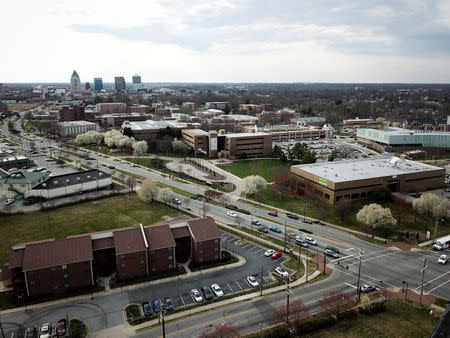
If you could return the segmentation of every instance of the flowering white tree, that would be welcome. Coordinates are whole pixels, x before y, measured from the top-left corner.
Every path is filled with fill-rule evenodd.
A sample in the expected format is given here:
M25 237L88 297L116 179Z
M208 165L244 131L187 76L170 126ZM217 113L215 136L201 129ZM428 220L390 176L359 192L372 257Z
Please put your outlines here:
M394 217L393 217L389 208L384 208L378 204L372 203L373 204L366 205L355 215L358 221L365 224L374 229L380 225L391 224L393 225L397 223Z
M104 140L105 144L109 147L114 147L122 148L126 146L127 145L135 143L135 139L128 136L122 134L120 131L116 130L112 130L104 133Z
M420 198L413 200L413 208L423 215L425 216L426 226L427 227L432 219L448 218L450 210L450 202L446 199L441 198L435 194L431 193L425 193L420 196Z
M173 191L169 188L160 188L158 194L158 199L166 204L167 202L171 202L173 199L174 195Z
M253 195L255 194L262 189L266 187L267 183L265 179L260 176L256 175L252 175L244 178L241 183L241 189L243 194L246 195Z
M138 190L138 198L145 202L152 202L158 195L160 189L157 185L156 181L155 181L151 179L147 179L142 182L139 192Z
M79 145L87 145L94 144L98 145L102 143L103 141L104 136L102 133L95 131L88 131L88 132L81 134L77 135L75 142Z
M146 141L142 140L144 141L138 141L134 143L132 145L134 153L137 156L141 156L145 155L148 149L148 145Z

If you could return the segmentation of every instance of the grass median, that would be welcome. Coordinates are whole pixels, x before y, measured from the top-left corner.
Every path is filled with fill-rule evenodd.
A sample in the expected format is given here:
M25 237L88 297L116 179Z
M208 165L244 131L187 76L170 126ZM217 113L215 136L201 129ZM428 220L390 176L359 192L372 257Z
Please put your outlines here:
M268 182L272 182L278 177L284 175L288 173L290 169L290 162L282 162L277 159L257 159L253 160L244 160L236 162L232 164L222 165L217 166L241 178L244 178L251 175L258 175L264 177Z

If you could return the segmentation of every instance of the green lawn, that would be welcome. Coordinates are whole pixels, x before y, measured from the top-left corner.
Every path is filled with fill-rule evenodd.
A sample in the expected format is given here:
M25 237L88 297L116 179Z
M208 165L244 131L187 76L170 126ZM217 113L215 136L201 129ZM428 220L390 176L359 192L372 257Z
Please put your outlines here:
M246 177L250 175L259 175L265 178L268 182L272 182L278 177L284 175L288 173L290 169L290 162L282 162L277 159L256 159L254 160L245 160L237 162L233 164L225 165L220 165L219 167L237 176L242 178Z
M284 209L302 216L306 213L306 217L310 217L364 232L368 231L367 227L356 221L356 214L365 204L374 202L360 201L354 201L344 214L343 223L337 212L337 208L334 208L327 203L311 200L303 200L288 194L282 193L272 186L268 186L253 199L278 208ZM406 232L415 233L419 232L420 236L419 240L423 241L426 235L425 224L425 219L418 215L410 208L402 209L401 225L383 227L377 228L373 233L374 235L397 241L403 241L409 243L404 235ZM389 207L394 217L396 218L400 208L406 208L400 204L393 202L380 203L385 207ZM438 232L438 236L447 234L450 230L448 221L446 225L439 224ZM433 225L430 225L430 230L433 230Z
M72 206L51 210L47 213L39 211L35 213L10 216L0 216L0 253L0 266L9 261L10 247L14 244L51 238L63 239L70 235L126 227L152 224L163 220L163 216L175 217L181 214L178 210L158 202L150 203L141 202L134 194L107 198L102 200L87 202Z
M439 319L435 316L430 316L429 312L429 308L419 306L418 304L406 303L400 300L392 300L386 303L386 312L379 313L371 316L361 315L358 318L337 324L336 326L313 333L309 333L307 337L316 337L316 338L333 336L334 338L371 337L403 337L407 338L420 337L429 337L437 323Z

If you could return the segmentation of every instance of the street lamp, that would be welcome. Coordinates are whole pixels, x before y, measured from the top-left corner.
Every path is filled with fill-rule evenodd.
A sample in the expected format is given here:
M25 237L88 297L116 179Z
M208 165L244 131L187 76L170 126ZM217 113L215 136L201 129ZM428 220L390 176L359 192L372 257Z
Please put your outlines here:
M365 253L365 251L359 248L357 248L359 255L358 259L359 259L358 273L357 284L357 300L359 303L361 294L360 287L360 283L361 265L361 257L362 253Z
M420 305L422 305L423 291L424 278L425 270L427 267L426 262L426 258L424 258L423 261L424 262L423 267L421 270L421 286L420 301Z

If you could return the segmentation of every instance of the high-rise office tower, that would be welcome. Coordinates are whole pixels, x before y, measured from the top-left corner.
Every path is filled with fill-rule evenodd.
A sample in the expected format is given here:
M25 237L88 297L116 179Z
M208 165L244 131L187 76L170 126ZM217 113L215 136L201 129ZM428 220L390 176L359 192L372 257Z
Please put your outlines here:
M141 76L137 74L135 74L132 76L133 88L133 89L137 91L138 89L143 88L141 81Z
M81 90L81 85L80 78L76 71L74 70L70 80L70 86L71 90Z
M90 84L91 83L87 82L85 84L85 90L90 90Z
M94 90L97 91L103 90L103 85L102 78L94 78Z
M118 91L124 91L126 90L126 86L124 77L115 77L115 90Z

